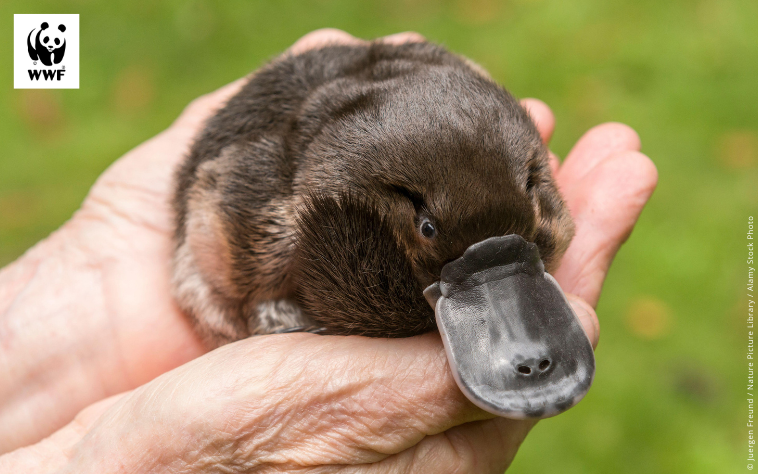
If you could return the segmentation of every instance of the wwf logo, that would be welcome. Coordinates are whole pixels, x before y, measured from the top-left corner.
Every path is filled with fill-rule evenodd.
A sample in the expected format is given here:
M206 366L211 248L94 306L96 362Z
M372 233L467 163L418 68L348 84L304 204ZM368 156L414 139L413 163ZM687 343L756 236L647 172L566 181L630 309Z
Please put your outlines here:
M14 14L13 41L14 89L79 89L80 48L79 14Z
M58 25L57 29L50 28L48 22L42 22L40 27L32 29L27 38L28 53L35 65L38 60L46 66L51 66L60 63L64 56L66 48L66 41L64 34L66 30L66 26L62 24Z

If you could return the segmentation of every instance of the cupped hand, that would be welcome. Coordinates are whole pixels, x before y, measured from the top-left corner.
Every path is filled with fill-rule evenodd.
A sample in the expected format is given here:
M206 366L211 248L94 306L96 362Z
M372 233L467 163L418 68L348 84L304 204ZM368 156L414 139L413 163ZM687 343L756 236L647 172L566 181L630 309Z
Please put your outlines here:
M119 465L173 472L336 470L452 472L503 472L533 423L492 417L470 404L458 390L448 368L439 337L435 334L400 340L291 334L252 338L232 344L198 358L129 393L100 402L81 413L77 419L41 443L0 458L0 466L25 466L33 453L56 453L37 466L61 467L70 472L109 472ZM204 353L204 349L170 298L169 286L172 222L169 204L172 173L204 121L241 87L239 81L193 102L179 119L166 131L121 158L101 176L78 213L62 229L29 253L38 268L63 251L72 265L79 266L97 287L97 298L88 297L87 320L77 326L78 334L66 334L66 320L49 319L80 356L80 373L70 384L71 395L54 407L57 426L52 423L27 435L25 441L49 433L86 405L111 394L133 388ZM620 124L604 124L585 133L560 167L555 160L555 176L576 222L576 235L555 276L570 298L594 346L598 342L598 325L594 310L607 269L620 244L626 239L657 182L655 167L639 150L639 141L634 131ZM328 43L354 43L362 41L338 30L321 30L305 36L290 49L293 54ZM555 120L547 107L537 100L523 101L547 143ZM43 284L38 275L14 265L0 273L0 286L14 275L33 286ZM421 36L409 33L384 38L389 42L418 41ZM83 356L98 356L95 365Z

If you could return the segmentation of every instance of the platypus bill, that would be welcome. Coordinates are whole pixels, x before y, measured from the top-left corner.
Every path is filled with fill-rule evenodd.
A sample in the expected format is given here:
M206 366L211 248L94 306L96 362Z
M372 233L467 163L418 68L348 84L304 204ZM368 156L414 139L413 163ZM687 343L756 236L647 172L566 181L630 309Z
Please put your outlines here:
M556 281L545 271L556 267L573 234L573 224L551 176L546 149L534 125L517 101L473 63L429 42L392 45L376 42L361 46L330 46L296 55L286 53L255 73L241 91L208 123L178 172L174 205L177 217L174 283L175 296L209 346L217 346L253 335L297 330L382 337L407 337L439 328L456 381L467 396L486 411L513 418L548 417L570 408L586 394L594 376L594 357L589 341Z

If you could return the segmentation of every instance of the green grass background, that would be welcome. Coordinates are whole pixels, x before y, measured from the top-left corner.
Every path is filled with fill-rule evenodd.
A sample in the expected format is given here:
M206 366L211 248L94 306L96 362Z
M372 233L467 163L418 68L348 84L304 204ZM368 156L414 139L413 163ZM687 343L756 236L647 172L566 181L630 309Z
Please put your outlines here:
M556 0L366 1L167 1L7 1L0 5L0 265L7 264L63 223L78 206L97 176L117 157L167 127L190 100L246 74L313 29L330 26L367 38L413 29L479 62L516 95L539 97L550 104L558 119L552 147L562 157L590 126L606 121L626 122L640 132L644 151L657 164L661 182L630 239L616 258L597 311L603 324L595 386L580 405L561 416L541 422L526 441L509 473L729 473L746 471L747 440L746 367L746 223L758 200L758 2L751 0L653 1ZM13 13L80 13L81 34L81 89L54 91L13 90L12 51Z

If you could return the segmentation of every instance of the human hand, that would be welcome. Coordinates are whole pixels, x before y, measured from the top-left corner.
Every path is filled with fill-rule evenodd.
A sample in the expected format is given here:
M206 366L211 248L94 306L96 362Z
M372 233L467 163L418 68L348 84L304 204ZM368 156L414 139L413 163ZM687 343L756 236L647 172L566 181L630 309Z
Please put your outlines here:
M232 466L268 468L337 464L369 470L368 461L375 470L419 466L431 471L450 472L458 465L463 472L503 471L532 423L495 418L473 407L459 392L449 373L438 336L429 335L403 340L321 337L306 335L277 335L241 341L200 358L127 395L90 407L73 423L39 445L14 453L3 462L23 462L31 451L64 453L51 460L74 471L107 471L106 466L93 467L91 461L151 462L156 469L181 461L185 468ZM82 210L59 234L73 232L67 236L85 256L93 245L93 254L114 266L112 276L132 269L132 284L148 275L135 262L158 261L165 276L165 293L155 279L149 287L135 289L114 280L113 300L132 304L128 315L105 312L104 319L115 322L114 339L133 343L119 353L104 350L106 366L113 357L146 363L126 385L136 383L140 376L149 377L204 351L167 295L171 223L167 202L172 170L203 120L237 89L235 84L194 103L172 128L124 157L98 180ZM577 234L556 275L563 288L580 296L570 298L594 346L598 335L595 313L581 298L594 304L613 255L630 230L656 182L655 169L646 157L637 153L639 143L634 132L620 124L606 124L587 132L555 174L577 224ZM339 31L313 32L294 45L292 51L325 43L359 41ZM526 104L546 140L552 133L553 117L541 102L526 100ZM176 346L185 350L173 355L160 336L177 337ZM145 304L132 294L154 295ZM159 333L140 334L140 330L152 331L157 317ZM111 247L107 239L119 237L121 246ZM156 350L156 364L146 360ZM416 38L396 36L390 42Z
M26 253L23 257L0 271L0 387L0 454L37 441L67 423L83 408L96 401L136 387L207 351L170 295L173 218L170 203L173 192L173 173L186 156L194 138L207 120L246 82L245 77L192 102L168 129L121 157L100 176L78 211L64 226ZM293 55L329 42L354 43L362 41L338 30L320 30L305 36L289 49ZM417 34L387 36L388 43L418 39Z

